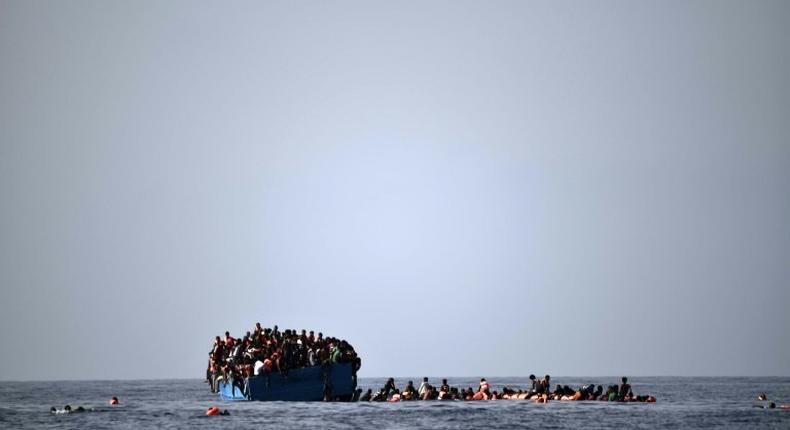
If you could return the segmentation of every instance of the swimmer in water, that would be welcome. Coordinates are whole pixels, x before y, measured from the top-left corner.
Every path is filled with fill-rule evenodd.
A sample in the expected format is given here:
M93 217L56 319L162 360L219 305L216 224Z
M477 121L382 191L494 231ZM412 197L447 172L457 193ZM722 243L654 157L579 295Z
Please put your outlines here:
M219 411L221 410L217 406L213 406L209 408L208 409L205 414L207 416L227 416L231 414L226 410Z
M59 414L66 414L83 412L87 411L84 407L80 406L76 407L78 408L73 408L69 405L65 405L63 409L59 410L54 407L54 406L50 408L50 412L52 413Z
M118 405L119 403L119 401L117 397L115 396L113 396L109 402L110 405Z

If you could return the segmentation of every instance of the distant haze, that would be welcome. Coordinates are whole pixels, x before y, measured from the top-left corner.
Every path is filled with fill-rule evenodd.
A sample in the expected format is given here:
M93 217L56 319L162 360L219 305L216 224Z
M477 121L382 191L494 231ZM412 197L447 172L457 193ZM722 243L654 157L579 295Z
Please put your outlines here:
M363 358L362 376L622 375L790 375L790 1L244 2L0 1L0 379L202 378L213 335L248 331L255 323L312 329L350 340Z

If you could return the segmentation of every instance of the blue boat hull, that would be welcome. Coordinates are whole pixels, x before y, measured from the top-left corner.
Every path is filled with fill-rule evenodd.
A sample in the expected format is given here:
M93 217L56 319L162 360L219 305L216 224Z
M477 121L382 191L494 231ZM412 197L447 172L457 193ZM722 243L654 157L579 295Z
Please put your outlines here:
M355 380L351 363L336 363L326 366L317 366L290 370L287 376L277 373L256 376L232 383L220 382L218 386L219 396L224 400L292 401L318 401L323 400L326 389L330 390L332 398L350 398L354 391Z

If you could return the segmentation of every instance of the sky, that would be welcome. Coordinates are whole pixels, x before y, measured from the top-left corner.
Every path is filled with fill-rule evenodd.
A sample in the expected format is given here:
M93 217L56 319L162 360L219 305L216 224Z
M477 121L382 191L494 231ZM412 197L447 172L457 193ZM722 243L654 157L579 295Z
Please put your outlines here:
M790 375L790 1L580 1L140 2L0 0L0 345L0 380L202 378L213 337L227 330L239 335L256 324L314 330L349 340L363 358L360 376L693 375Z

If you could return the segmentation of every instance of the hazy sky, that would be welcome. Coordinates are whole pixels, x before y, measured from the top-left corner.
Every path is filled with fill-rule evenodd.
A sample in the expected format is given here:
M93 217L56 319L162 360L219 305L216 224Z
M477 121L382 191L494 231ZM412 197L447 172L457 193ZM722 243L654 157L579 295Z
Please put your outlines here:
M0 1L0 379L59 379L201 377L213 335L249 330L254 323L313 329L348 339L364 358L361 376L621 375L790 375L790 1L461 2L116 2Z

